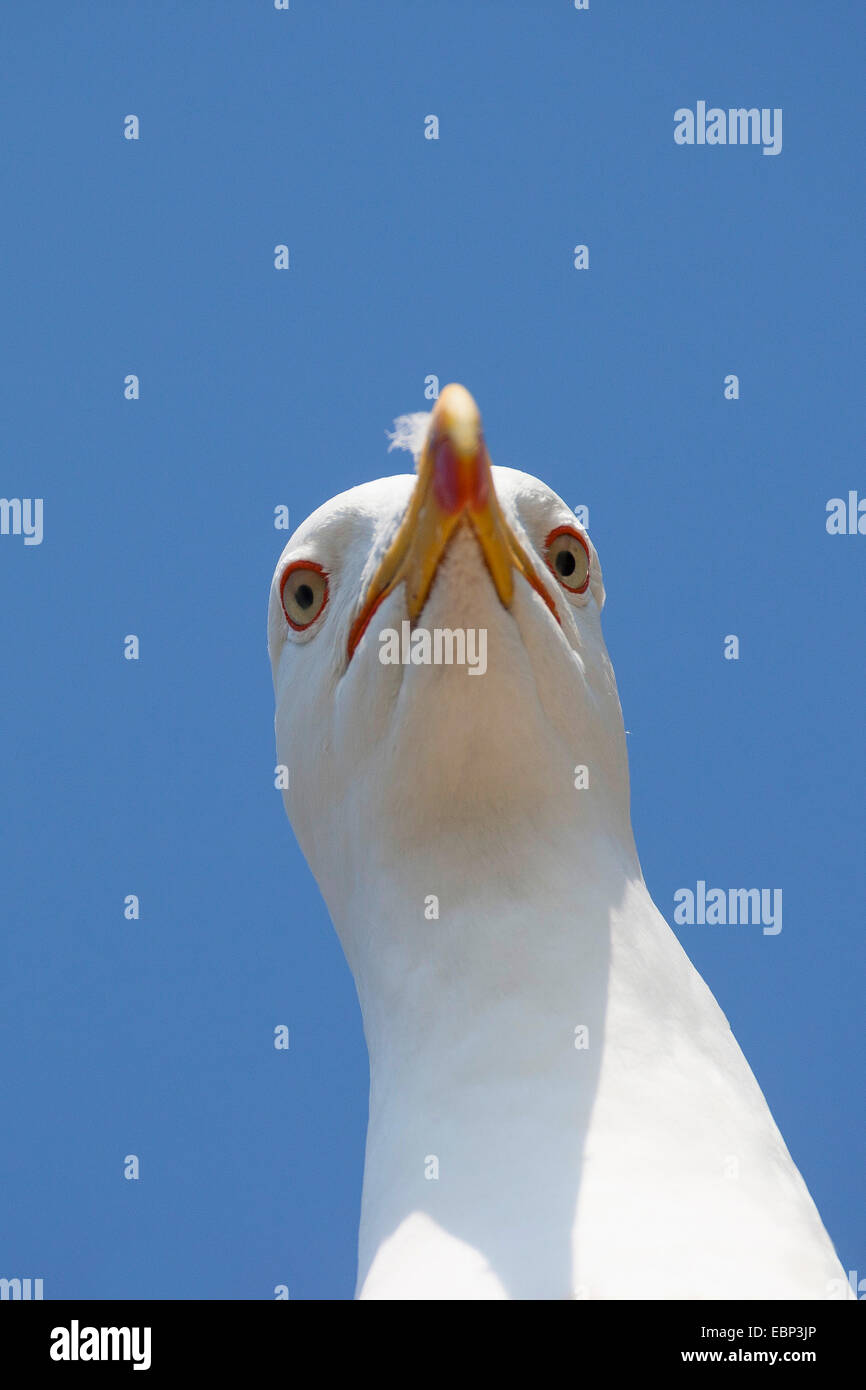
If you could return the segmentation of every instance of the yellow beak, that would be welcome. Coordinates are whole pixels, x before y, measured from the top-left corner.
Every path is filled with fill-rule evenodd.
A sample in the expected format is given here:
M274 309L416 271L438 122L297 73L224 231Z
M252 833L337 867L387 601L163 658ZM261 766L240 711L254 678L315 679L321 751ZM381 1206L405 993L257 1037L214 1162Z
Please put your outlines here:
M347 653L350 660L378 605L401 583L405 583L409 617L413 622L421 614L448 543L459 526L468 523L478 540L487 568L503 606L510 607L513 598L515 569L535 588L558 621L555 605L506 520L496 495L478 407L469 392L457 383L445 386L436 402L428 435L418 466L418 478L403 521L371 581L361 610L351 628Z

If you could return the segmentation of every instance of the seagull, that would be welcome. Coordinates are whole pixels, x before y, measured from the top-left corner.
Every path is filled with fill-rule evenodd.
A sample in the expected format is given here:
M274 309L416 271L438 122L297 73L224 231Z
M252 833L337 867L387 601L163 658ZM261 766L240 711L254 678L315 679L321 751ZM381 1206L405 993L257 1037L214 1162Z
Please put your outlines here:
M415 442L417 471L362 484L320 506L293 534L272 576L268 625L278 759L290 771L283 799L295 835L320 888L355 979L370 1061L370 1089L356 1294L359 1299L818 1299L852 1296L833 1245L724 1014L648 894L631 830L626 742L620 701L600 622L605 593L597 550L569 507L535 476L491 464L476 403L463 385L444 387L430 414L402 418L396 443ZM458 635L486 634L486 669L461 664ZM385 636L403 637L400 660L384 660Z

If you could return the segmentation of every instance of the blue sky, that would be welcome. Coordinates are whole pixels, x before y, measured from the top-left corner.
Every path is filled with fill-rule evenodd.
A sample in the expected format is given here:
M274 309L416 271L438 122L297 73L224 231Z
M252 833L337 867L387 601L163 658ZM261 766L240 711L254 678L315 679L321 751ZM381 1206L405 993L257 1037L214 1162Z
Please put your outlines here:
M273 706L264 632L269 581L286 535L273 531L273 507L287 504L294 524L340 489L404 467L384 451L394 415L424 408L424 377L463 381L480 402L493 461L536 473L572 504L586 504L609 591L604 623L629 732L634 829L648 886L669 922L680 886L782 887L784 928L681 926L676 933L723 1006L847 1268L866 1278L862 1113L864 580L866 535L828 536L826 501L866 487L863 463L862 12L852 4L731 4L477 3L253 3L19 3L0 16L3 496L44 498L43 544L0 535L3 775L0 1155L0 1276L43 1277L46 1298L270 1298L279 1283L295 1298L351 1297L366 1113L367 1063L352 978L273 786ZM674 144L674 110L698 102L783 109L783 151ZM141 660L123 660L125 634L140 636ZM124 1155L140 1156L140 1181L123 1179ZM740 637L740 661L723 660L724 636ZM124 920L126 894L140 895L141 920ZM290 246L291 270L273 269L276 244ZM575 244L589 245L589 270L572 268ZM140 376L140 400L123 399L126 374ZM740 400L723 399L726 374L740 376ZM127 114L140 116L141 139L122 138ZM292 1032L288 1053L271 1046L279 1023ZM440 117L440 140L423 139L429 113Z

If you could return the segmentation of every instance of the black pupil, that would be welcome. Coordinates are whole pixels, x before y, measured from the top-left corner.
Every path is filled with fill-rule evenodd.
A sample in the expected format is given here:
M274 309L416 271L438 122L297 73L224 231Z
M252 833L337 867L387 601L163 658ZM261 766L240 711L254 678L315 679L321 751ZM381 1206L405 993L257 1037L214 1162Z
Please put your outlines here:
M314 603L314 594L310 585L306 584L300 584L295 593L295 600L301 610L306 610Z
M557 554L555 562L556 568L559 574L565 577L569 576L575 571L576 565L576 561L573 554L570 550L564 549Z

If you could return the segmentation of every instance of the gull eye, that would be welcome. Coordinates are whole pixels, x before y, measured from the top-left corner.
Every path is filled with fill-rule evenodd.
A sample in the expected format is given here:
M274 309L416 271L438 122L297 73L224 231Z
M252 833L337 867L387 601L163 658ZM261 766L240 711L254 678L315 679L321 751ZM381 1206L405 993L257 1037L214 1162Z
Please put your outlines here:
M584 593L588 587L590 572L590 562L589 551L583 538L570 527L559 527L550 533L546 540L545 558L548 565L564 588L571 592Z
M288 567L281 579L281 595L284 612L291 627L299 632L308 628L322 612L328 600L328 581L324 570L312 562L302 561Z

